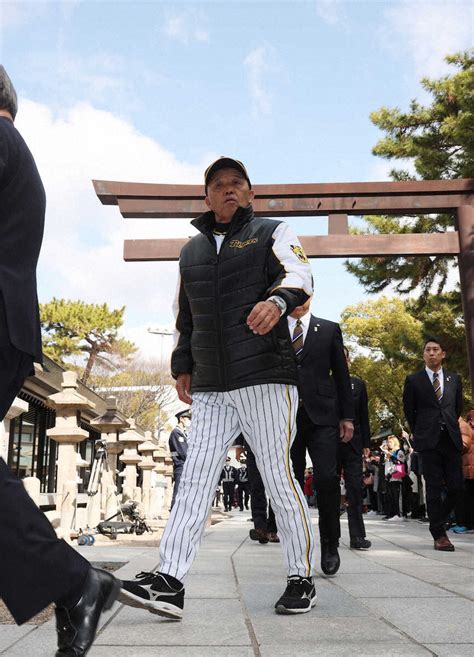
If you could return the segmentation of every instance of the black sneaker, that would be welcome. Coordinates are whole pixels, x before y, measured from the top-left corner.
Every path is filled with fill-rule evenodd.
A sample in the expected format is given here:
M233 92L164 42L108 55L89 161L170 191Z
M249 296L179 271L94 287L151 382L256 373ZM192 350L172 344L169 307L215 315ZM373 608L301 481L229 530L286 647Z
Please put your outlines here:
M118 598L120 602L129 606L147 609L152 613L175 620L181 620L183 610L185 589L180 581L169 575L160 573L148 572L142 572L137 575L135 580L131 581L122 581L120 593Z
M371 542L364 537L354 537L350 539L350 547L351 549L360 550L366 550L370 548L371 546Z
M296 576L292 576L287 579L287 586L285 591L275 605L276 613L283 614L295 614L308 612L316 603L316 593L312 577L306 578Z

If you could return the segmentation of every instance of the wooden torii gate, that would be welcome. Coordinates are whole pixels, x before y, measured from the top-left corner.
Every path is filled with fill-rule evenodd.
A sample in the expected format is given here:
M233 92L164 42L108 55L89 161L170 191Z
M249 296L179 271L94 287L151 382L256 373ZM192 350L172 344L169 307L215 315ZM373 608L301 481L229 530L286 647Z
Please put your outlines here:
M299 237L308 257L317 258L437 255L456 255L458 259L468 352L472 399L474 402L474 179L363 183L284 184L254 185L255 197L253 205L256 216L287 217L303 216L328 218L328 235ZM184 185L136 183L93 180L95 193L104 205L118 205L123 218L194 218L206 210L203 185ZM439 233L364 235L348 235L348 216L371 215L403 215L450 213L453 219L453 230ZM142 240L124 240L124 260L129 261L164 261L177 260L186 239L146 239Z

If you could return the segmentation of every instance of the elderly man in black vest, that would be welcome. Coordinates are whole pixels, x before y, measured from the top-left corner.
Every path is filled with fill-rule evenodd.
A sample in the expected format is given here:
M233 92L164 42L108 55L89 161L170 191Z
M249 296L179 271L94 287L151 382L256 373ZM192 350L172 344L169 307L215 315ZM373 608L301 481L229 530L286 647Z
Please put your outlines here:
M164 532L160 547L160 571L123 584L121 600L133 606L140 606L160 615L181 619L184 602L184 580L196 553L226 454L236 437L242 433L253 450L276 516L288 574L286 590L274 607L278 613L294 614L308 612L317 602L313 579L314 542L307 502L295 480L289 461L289 453L295 430L295 418L298 402L296 365L286 320L287 314L305 301L312 292L311 273L308 261L297 238L285 223L254 215L252 204L254 194L246 168L237 160L223 156L205 171L205 202L210 210L191 222L198 232L181 250L177 321L178 341L172 356L172 372L181 401L192 404L193 420L188 441L188 454L181 480L179 494Z
M24 623L51 603L55 601L58 638L57 657L80 657L85 656L93 642L101 611L111 606L118 593L118 583L112 575L94 568L65 542L58 540L49 522L29 497L20 481L10 472L4 461L0 460L0 595L18 624ZM17 109L16 92L4 68L0 66L0 369L0 421L4 418L26 377L34 372L33 363L42 360L39 314L36 289L36 266L42 241L45 210L45 192L33 158L26 144L14 125Z

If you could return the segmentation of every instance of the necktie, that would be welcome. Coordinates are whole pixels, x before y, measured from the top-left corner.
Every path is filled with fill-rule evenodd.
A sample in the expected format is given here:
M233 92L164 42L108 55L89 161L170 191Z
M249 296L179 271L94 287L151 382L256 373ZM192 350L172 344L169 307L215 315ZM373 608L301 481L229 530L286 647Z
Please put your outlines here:
M292 338L292 344L295 351L297 357L300 357L303 349L304 344L303 335L303 328L301 320L298 319L296 322Z
M440 401L442 400L443 394L441 387L440 381L438 372L434 372L433 375L433 385L436 396L439 402Z

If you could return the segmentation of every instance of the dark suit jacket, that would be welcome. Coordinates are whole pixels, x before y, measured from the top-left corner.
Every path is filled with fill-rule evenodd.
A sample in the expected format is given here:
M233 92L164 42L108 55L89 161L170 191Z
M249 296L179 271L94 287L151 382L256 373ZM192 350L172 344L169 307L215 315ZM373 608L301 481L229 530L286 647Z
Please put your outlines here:
M368 398L366 385L363 380L355 376L350 377L351 382L355 413L354 418L354 432L353 437L349 444L361 455L363 448L370 447L370 429L368 409Z
M312 315L303 350L298 366L299 393L305 409L312 422L317 425L328 426L337 426L340 419L354 419L354 408L350 378L344 351L341 331L338 324Z
M404 412L414 438L414 448L417 452L435 448L439 438L441 424L445 424L449 434L457 449L462 450L462 441L458 422L458 418L462 411L462 385L460 375L443 369L444 379L443 397L440 403L437 398L432 384L424 368L416 373L408 376L405 381L403 396Z
M43 186L33 158L25 142L10 120L0 116L0 294L4 301L10 339L13 345L18 349L33 356L37 362L41 362L41 338L36 283L36 267L43 235L45 208L45 195Z

